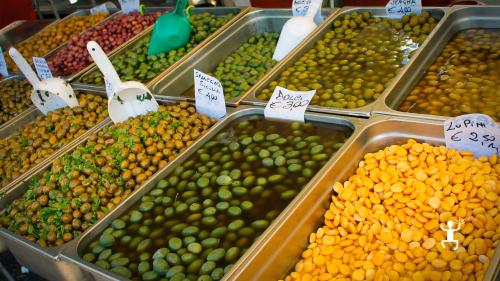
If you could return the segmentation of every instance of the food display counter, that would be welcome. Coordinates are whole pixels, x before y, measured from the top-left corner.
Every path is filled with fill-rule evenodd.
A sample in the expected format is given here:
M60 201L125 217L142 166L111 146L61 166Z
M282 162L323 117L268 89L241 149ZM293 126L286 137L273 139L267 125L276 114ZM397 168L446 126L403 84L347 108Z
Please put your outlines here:
M478 113L491 116L492 144L500 145L499 127L500 43L500 6L485 6L424 7L420 15L407 15L399 19L389 19L382 7L348 7L321 11L325 20L280 62L271 59L283 26L292 16L291 9L223 8L197 8L191 11L191 36L186 46L152 56L147 51L155 20L167 7L146 8L145 14L124 14L119 10L73 35L45 57L54 74L62 77L78 91L80 107L58 109L45 116L30 103L30 85L19 74L0 81L1 102L0 129L0 238L20 264L49 280L499 280L500 274L500 153L477 157L470 151L450 149L443 122L464 114ZM88 40L98 40L122 80L143 82L159 103L159 109L115 124L107 116L107 98L118 94L105 87L104 77L84 49ZM200 113L194 91L194 68L219 79L228 113L218 120ZM315 91L300 123L286 115L270 118L268 101L277 85L292 91Z

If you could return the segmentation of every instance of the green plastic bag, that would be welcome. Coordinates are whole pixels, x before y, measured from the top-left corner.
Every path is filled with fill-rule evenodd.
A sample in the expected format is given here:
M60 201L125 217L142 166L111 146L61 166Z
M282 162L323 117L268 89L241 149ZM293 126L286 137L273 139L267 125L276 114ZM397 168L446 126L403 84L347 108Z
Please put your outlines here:
M150 41L148 52L149 55L162 53L185 46L188 42L190 37L191 31L190 23L185 11L186 7L188 4L188 0L178 0L174 11L162 15L156 20Z

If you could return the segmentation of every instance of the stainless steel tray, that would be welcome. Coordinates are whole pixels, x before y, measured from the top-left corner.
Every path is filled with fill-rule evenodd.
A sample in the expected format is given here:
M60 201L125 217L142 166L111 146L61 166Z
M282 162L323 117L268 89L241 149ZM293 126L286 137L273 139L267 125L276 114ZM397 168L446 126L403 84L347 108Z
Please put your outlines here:
M78 239L77 244L72 244L64 249L60 256L62 262L71 264L74 267L80 267L89 274L96 280L124 280L125 278L100 268L94 264L84 261L79 255L83 249L107 227L113 220L122 215L144 195L155 187L156 183L171 173L176 167L184 162L207 142L220 132L226 129L229 123L242 117L254 115L263 116L265 110L261 107L241 106L232 113L227 115L222 121L218 123L201 139L195 143L167 166L147 181L139 191L130 196L121 203L120 206L111 211L104 219L94 225ZM314 113L306 113L305 118L307 122L319 122L339 125L355 132L366 120L349 117L339 117L330 115ZM235 264L235 268L244 264L244 260L250 258L252 249L256 249L262 240L259 238L249 249L247 253ZM284 216L291 210L290 207L306 192L310 184L305 186L288 207L284 209L278 218ZM338 157L338 151L310 181L310 183L315 182L319 175ZM272 234L275 223L272 223L267 229L261 237ZM339 151L345 151L344 146ZM263 279L251 279L254 280L265 280Z
M219 16L224 16L230 13L234 13L234 17L200 43L194 48L176 62L166 69L165 69L156 77L162 77L170 72L175 70L178 67L184 65L184 61L188 60L196 54L205 49L205 45L210 42L219 37L217 36L222 32L238 21L238 19L247 13L248 8L228 7L222 8L197 8L192 10L191 14L199 14L207 12ZM151 35L154 26L148 28L138 36L130 40L109 55L110 60L113 60L116 56L121 54L134 48L137 43L144 38ZM82 82L82 79L92 73L99 70L95 64L93 64L74 79L70 79L74 82L72 84L77 85L82 88L104 90L104 85L93 85ZM156 78L144 83L148 88L151 88Z
M88 70L96 64L93 62L86 67L75 73L69 74L71 75L61 77L69 82L73 81L77 77ZM169 11L172 7L145 7L143 11L147 14L154 13L158 11ZM67 46L68 42L66 42L50 52L43 57L47 60L47 62L61 50ZM107 54L109 56L113 54L119 50L123 45L137 37L142 35L145 31L150 29L152 27L149 27L144 30L140 32ZM113 19L117 16L124 13L120 10L117 12L115 12L99 23L93 26L101 25ZM81 35L89 30L87 30L78 35ZM115 11L117 10L112 10Z
M109 119L109 117L98 123L93 127L88 130L83 134L62 147L39 163L30 168L29 170L19 177L15 179L7 185L3 187L0 187L0 194L2 194L13 188L31 176L31 174L35 172L47 162L52 162L56 158L66 151L72 144L76 142L81 138L85 138L91 134ZM16 117L8 122L8 124L0 128L0 139L8 138L14 134L20 127L33 122L37 119L36 118L43 115L35 106L32 106ZM106 98L105 94L99 92L86 90L80 92L99 95Z
M30 106L25 110L16 116L15 116L2 124L0 124L0 138L4 138L6 137L5 134L1 133L3 132L3 128L10 126L11 123L16 122L16 120L28 112L32 110L36 109L35 106ZM7 77L0 81L0 84L4 82L4 81L15 80L21 80L25 79L24 76L20 75L12 75L8 77Z
M283 60L279 64L275 66L273 71L267 74L263 80L252 88L243 100L241 104L249 104L263 106L267 104L266 100L257 99L257 94L267 87L273 81L277 80L283 71L294 64L298 60L308 51L314 47L317 41L321 40L327 32L331 30L332 23L338 18L350 13L355 12L361 13L366 12L370 12L373 17L386 17L385 8L377 7L356 8L350 7L344 7L338 12L326 20L319 29L315 31L310 35ZM326 107L314 105L309 105L307 110L317 112L321 112L355 116L370 117L373 106L373 102L364 106L352 109L345 109ZM445 14L448 8L436 7L431 7L422 9L431 13L431 15L437 18L442 18ZM416 59L412 58L409 63L402 68L397 76L391 80L391 84L398 80L401 73ZM441 20L432 32L428 37L432 37L435 33L437 28L443 24ZM427 38L420 48L421 48L430 40Z
M450 39L458 32L465 29L474 28L500 28L500 6L454 6L449 12L441 21L442 25L436 27L436 32L434 36L428 40L427 44L415 53L414 57L415 63L409 66L397 82L388 87L387 91L375 102L373 112L377 114L404 116L434 120L444 120L450 117L434 115L414 113L398 111L397 109L411 91L423 77L427 70L434 62Z
M15 44L21 44L35 36L40 32L41 32L49 28L51 28L76 16L83 16L90 15L90 9L85 9L81 10L78 10L63 18L62 19L56 20L49 24L39 31L31 36ZM60 45L43 56L45 57L54 52L54 50L60 49L60 47L66 45L67 42L65 42ZM95 25L97 25L108 19L113 13L119 11L115 9L111 10L110 9L110 14L103 20L100 22ZM24 58L27 60L31 63L31 58ZM105 3L111 3L109 1ZM9 71L13 71L10 68ZM4 52L7 50L3 50Z
M285 22L292 17L291 9L258 9L252 8L249 12L240 19L233 25L221 33L220 36L209 42L199 51L193 55L189 56L184 63L172 71L159 77L153 81L152 90L159 99L164 98L178 100L194 100L194 91L193 68L207 73L214 70L216 66L243 44L248 41L251 36L261 34L264 32L280 32ZM230 106L238 106L247 93L243 93L238 97L226 100L226 104ZM326 17L337 12L340 9L322 9L322 15ZM272 71L273 68L267 71Z
M61 246L55 247L42 247L4 228L0 227L0 236L16 259L21 264L45 278L49 280L93 280L85 276L81 270L68 263L61 263L58 255L65 249L76 243L78 239L72 240ZM81 136L67 145L54 156L38 165L35 170L14 185L9 185L10 189L4 192L0 198L0 210L4 209L14 200L22 196L28 188L31 181L39 177L50 168L53 161L67 153L71 153L79 145L85 143L92 134L104 128L113 124L109 117ZM166 165L163 170L178 162L172 161ZM127 201L126 199L113 209L115 210L120 209L122 204ZM202 136L190 146L194 146L205 137ZM134 197L135 193L140 192L141 188L137 190L133 191L129 197ZM189 150L189 148L178 155L178 158ZM160 101L160 104L176 103L174 102L164 102ZM233 111L229 108L228 115ZM113 211L105 215L104 219ZM91 231L88 228L84 233ZM210 127L209 132L214 129ZM156 172L157 175L161 170ZM153 174L152 178L156 177ZM150 181L146 181L145 184ZM2 241L0 240L0 246Z
M346 180L350 175L354 174L358 163L366 153L373 152L393 144L403 144L409 138L441 145L445 142L442 122L418 120L404 117L374 116L358 130L354 134L331 163L315 181L310 183L304 194L295 200L289 207L289 212L275 220L273 230L262 235L260 248L250 249L246 259L229 274L226 280L279 280L291 271L300 258L302 252L308 244L309 235L317 230L318 226L322 224L323 216L331 201L333 182ZM485 275L485 281L493 281L500 268L500 246L497 246L495 254Z

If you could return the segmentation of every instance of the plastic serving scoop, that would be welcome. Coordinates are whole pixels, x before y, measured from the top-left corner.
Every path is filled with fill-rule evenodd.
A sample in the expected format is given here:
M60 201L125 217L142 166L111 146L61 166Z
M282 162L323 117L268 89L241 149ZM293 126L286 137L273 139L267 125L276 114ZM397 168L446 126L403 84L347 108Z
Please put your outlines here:
M151 37L148 52L149 55L162 53L185 46L188 42L190 37L191 31L190 23L185 11L188 1L189 0L178 0L175 8L172 12L161 15L156 21L154 27Z
M9 48L9 54L18 67L34 88L31 95L31 99L35 106L45 115L49 112L56 109L68 106L73 107L71 108L78 106L78 101L72 87L64 80L60 78L51 78L40 80L39 79L31 67L22 55L14 48Z
M285 23L283 27L274 53L272 58L277 61L281 60L301 42L309 34L314 30L317 26L314 21L314 17L318 9L320 9L320 3L317 1L312 1L312 2L305 16L295 16L290 19Z
M89 41L87 44L87 48L89 53L106 79L110 84L113 91L108 97L108 110L110 117L114 123L118 123L127 120L128 118L140 115L153 111L157 111L159 106L155 99L147 87L141 83L133 81L122 82L112 64L100 46L94 41Z

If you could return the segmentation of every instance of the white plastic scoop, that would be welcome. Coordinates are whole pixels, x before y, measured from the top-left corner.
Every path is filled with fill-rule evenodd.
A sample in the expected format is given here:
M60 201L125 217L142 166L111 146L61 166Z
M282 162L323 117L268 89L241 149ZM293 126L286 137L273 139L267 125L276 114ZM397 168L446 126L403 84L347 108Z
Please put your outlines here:
M45 115L49 112L59 108L69 106L72 108L78 106L78 101L72 87L67 82L60 78L48 78L41 81L28 63L20 53L14 48L9 48L9 54L18 67L34 88L31 95L31 99L35 106Z
M313 1L309 7L305 16L295 16L288 20L284 25L281 31L279 39L274 53L272 58L277 61L281 60L291 51L299 44L303 41L304 38L314 30L317 26L314 21L314 18L317 11L322 5L317 1Z
M157 111L159 106L155 99L147 87L141 83L133 81L122 82L112 64L100 46L94 41L89 41L87 44L87 48L89 53L109 84L113 92L108 94L108 110L110 117L115 124L126 120L129 118L144 114L153 111Z

